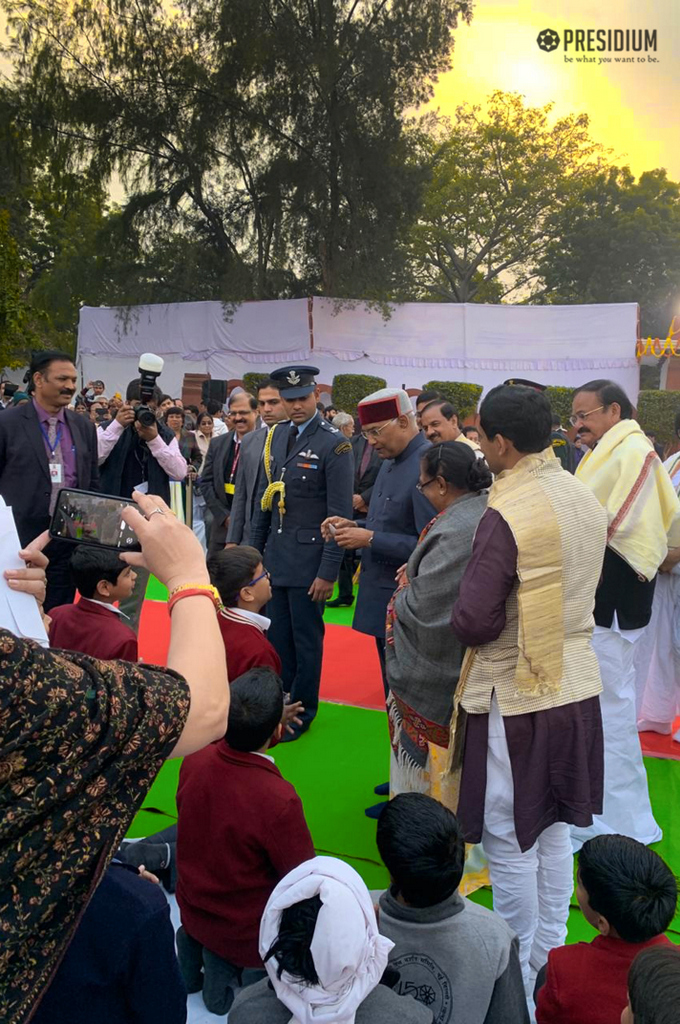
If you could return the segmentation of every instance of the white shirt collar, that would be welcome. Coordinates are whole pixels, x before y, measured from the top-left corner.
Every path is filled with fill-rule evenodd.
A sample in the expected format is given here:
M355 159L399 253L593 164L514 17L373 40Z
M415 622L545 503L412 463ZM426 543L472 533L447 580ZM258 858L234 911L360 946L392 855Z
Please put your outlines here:
M271 756L265 753L263 753L259 751L255 751L251 753L253 753L260 757L264 758L274 764L276 763L274 758Z
M257 613L244 609L236 607L228 608L228 611L234 613L259 626L262 630L267 631L270 627L271 623L271 619Z
M121 609L107 603L90 598L86 598L81 596L81 600L90 602L106 609L127 619L130 619Z

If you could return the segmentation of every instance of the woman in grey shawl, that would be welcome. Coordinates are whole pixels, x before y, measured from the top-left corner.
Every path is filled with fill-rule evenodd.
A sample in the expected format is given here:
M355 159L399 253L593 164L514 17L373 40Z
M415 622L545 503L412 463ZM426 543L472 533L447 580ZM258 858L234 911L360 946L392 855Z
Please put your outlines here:
M398 578L399 586L388 608L387 625L386 665L389 684L388 709L392 751L390 784L391 794L414 791L427 793L455 810L453 795L446 792L446 762L454 693L459 677L464 651L451 630L450 619L464 572L471 555L474 533L486 507L486 492L493 480L485 460L478 459L472 447L454 440L431 447L422 458L418 487L439 513L424 530L417 546Z

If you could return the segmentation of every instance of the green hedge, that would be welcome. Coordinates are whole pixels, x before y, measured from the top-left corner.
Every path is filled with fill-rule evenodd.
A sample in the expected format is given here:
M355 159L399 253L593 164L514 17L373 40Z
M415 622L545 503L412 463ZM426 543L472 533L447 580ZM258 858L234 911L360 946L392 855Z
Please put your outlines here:
M569 429L569 418L572 413L572 402L574 389L570 388L555 386L547 386L545 393L549 400L553 412L560 417L561 424L565 429Z
M680 391L641 390L639 394L637 408L637 418L643 430L656 432L657 441L665 445L673 444L676 440L674 429L675 414L680 411Z
M451 403L458 414L461 422L468 417L474 415L483 390L482 386L478 384L435 380L424 384L422 388L424 391L435 390L440 392L445 399Z
M382 378L361 374L343 374L334 376L332 388L332 397L333 405L338 409L356 416L358 403L370 394L387 386L386 381Z
M269 375L267 373L257 372L249 372L243 375L243 384L244 388L247 392L256 396L258 387L261 382L269 379Z

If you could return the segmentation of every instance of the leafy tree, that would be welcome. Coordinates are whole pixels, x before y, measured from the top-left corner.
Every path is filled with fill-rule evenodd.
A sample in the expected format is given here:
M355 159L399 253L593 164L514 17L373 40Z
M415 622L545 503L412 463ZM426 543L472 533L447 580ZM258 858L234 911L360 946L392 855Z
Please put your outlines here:
M338 296L385 294L394 279L398 229L417 209L424 172L403 122L402 112L430 97L433 78L449 68L453 32L459 20L471 17L472 0L173 0L95 0L70 6L56 0L4 0L13 34L11 48L25 117L37 146L51 143L67 168L87 169L89 178L105 185L116 171L130 192L122 217L144 255L155 255L154 238L170 253L182 236L205 281L223 297L236 300L321 292Z
M587 115L572 115L549 124L550 105L542 108L527 108L519 95L493 92L486 111L477 106L461 105L452 120L445 118L430 123L424 144L431 166L431 178L426 189L423 206L407 242L407 258L416 288L416 297L455 302L498 302L505 298L521 299L536 276L536 264L556 236L555 214L567 205L589 169L598 165L599 149L589 138Z
M643 173L637 180L628 168L611 167L594 173L570 203L553 217L552 230L555 236L538 262L540 281L534 300L556 303L640 302L642 312L641 335L665 338L680 294L680 185L668 179L665 169Z

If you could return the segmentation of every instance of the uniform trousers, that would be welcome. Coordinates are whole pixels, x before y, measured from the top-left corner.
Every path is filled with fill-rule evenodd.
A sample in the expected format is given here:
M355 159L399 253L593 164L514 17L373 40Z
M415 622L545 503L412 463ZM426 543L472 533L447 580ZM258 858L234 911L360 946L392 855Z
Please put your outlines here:
M604 738L604 798L602 815L594 817L592 826L585 828L572 827L574 849L579 849L583 842L597 835L615 833L633 838L647 845L662 839L662 831L654 819L649 794L648 783L637 730L635 654L639 639L637 631L629 633L633 639L628 639L616 630L596 627L592 639L592 645L598 659L603 687L600 699Z
M559 821L544 830L530 849L522 853L516 836L514 818L514 790L510 758L503 720L494 693L490 709L488 728L487 774L482 845L487 859L493 894L493 907L517 935L520 943L520 960L525 986L529 983L530 970L538 970L546 963L549 950L565 943L570 900L573 890L573 858L568 824Z
M305 710L301 716L305 727L309 724L317 714L325 629L323 619L324 603L312 601L308 594L308 587L290 587L272 586L272 598L267 608L271 623L267 636L281 658L284 687L290 693L292 702L301 701Z

